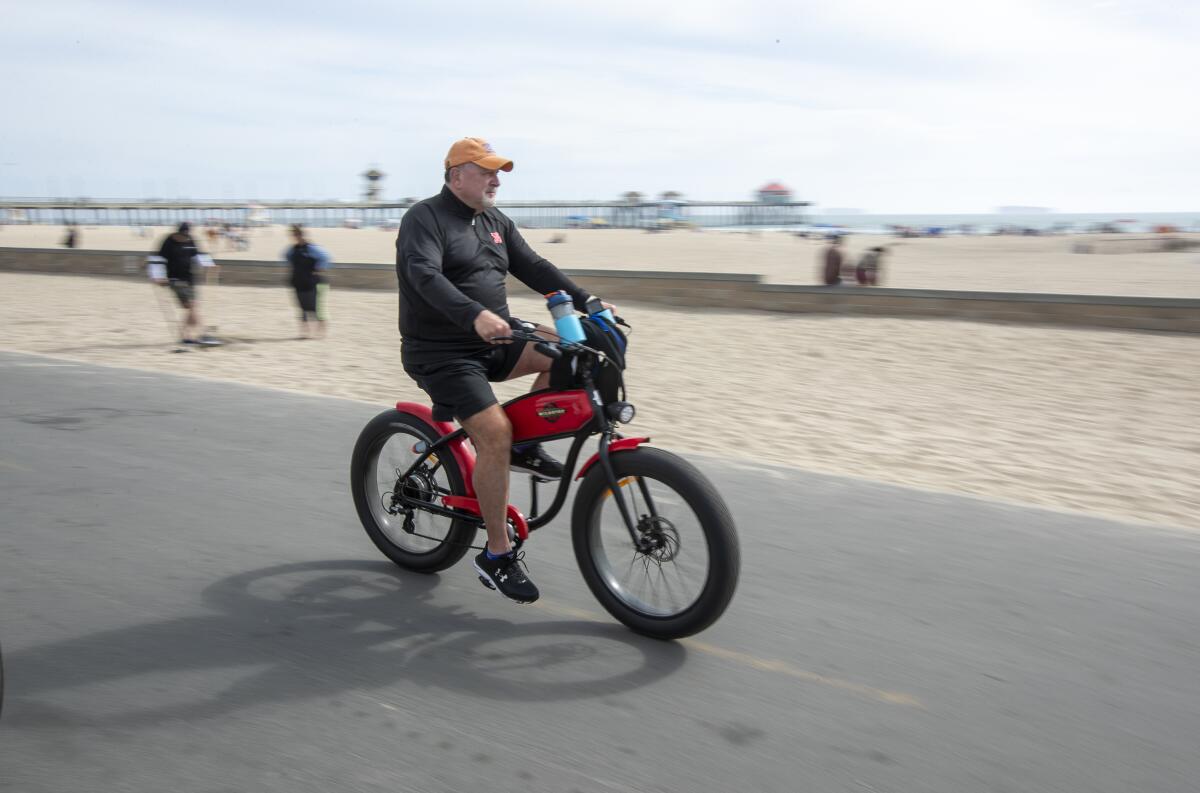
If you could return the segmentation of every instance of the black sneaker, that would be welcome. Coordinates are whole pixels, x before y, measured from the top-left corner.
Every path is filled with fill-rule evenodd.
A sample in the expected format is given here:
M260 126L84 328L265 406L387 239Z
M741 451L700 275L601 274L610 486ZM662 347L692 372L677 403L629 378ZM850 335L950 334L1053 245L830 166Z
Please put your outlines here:
M532 603L538 599L539 591L522 569L524 553L513 552L503 557L491 560L484 549L474 558L474 567L478 574L481 582L490 589L497 590L507 597L519 603Z
M562 478L563 466L546 452L541 445L537 444L519 452L515 449L511 452L510 463L510 469L517 472L528 473L547 480Z

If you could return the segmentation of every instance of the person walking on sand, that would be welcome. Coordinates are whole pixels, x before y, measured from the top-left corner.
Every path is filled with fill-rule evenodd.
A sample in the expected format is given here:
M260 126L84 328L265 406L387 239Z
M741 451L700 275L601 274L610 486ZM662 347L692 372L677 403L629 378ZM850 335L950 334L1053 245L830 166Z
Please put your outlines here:
M327 298L327 272L331 264L330 256L324 249L308 241L301 225L295 224L290 228L294 244L284 252L284 257L290 266L289 284L293 287L300 310L300 339L325 336L327 312L322 304Z
M169 287L186 313L181 343L211 346L219 345L220 341L199 331L203 327L197 304L198 300L193 265L199 264L202 256L190 234L190 224L186 221L181 223L176 231L166 237L160 247L157 254L165 268L165 285Z
M506 512L509 490L509 469L528 472L544 479L560 479L564 468L535 443L513 447L511 422L498 403L490 383L536 374L532 389L547 387L551 360L525 341L512 341L505 282L509 273L540 294L564 290L578 309L584 311L589 295L556 267L533 251L522 237L513 221L494 207L500 172L511 172L514 162L495 153L491 145L479 138L465 138L452 144L444 161L444 184L439 194L415 204L402 218L396 246L402 364L405 370L432 399L435 420L458 419L478 453L473 482L487 534L486 548L474 558L474 568L485 585L520 603L534 602L540 594L523 569L522 557L513 550L507 531Z
M881 261L887 249L883 246L877 246L871 248L862 255L856 268L855 274L857 283L863 286L878 286Z
M841 271L843 263L843 256L841 248L842 236L834 234L828 237L829 245L822 250L820 260L822 264L822 281L824 285L831 286L841 284Z

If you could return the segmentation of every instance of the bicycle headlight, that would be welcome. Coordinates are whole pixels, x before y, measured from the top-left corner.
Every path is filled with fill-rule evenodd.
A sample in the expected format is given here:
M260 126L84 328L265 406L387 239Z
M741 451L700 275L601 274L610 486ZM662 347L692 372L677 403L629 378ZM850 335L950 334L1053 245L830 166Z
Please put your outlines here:
M636 413L634 406L630 403L626 402L615 402L608 405L606 409L609 418L626 425L632 421Z

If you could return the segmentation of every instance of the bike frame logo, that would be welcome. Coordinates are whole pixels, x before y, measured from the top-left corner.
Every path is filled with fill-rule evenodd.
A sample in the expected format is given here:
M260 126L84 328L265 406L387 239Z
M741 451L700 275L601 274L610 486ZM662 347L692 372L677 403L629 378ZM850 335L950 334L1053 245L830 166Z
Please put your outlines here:
M549 403L538 408L536 412L540 417L549 422L553 423L557 421L560 417L566 413L566 410L554 403Z

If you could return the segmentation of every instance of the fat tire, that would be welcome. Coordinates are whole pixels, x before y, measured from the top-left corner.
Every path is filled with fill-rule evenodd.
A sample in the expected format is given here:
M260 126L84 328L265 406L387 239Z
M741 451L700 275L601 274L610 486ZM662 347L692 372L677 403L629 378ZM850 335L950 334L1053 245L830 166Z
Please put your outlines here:
M589 536L599 512L598 503L610 489L602 467L595 464L581 482L574 504L572 515L572 541L577 563L582 575L595 597L612 616L636 632L653 638L666 640L682 638L703 631L723 614L735 591L740 569L740 550L734 521L726 504L709 480L693 465L677 455L655 448L642 447L613 454L610 459L618 480L626 476L646 476L668 486L681 496L696 515L708 546L709 564L708 577L696 601L680 613L668 616L647 615L625 603L608 588L596 566L590 550Z
M353 450L351 464L351 488L357 513L367 534L378 549L393 562L404 569L424 573L432 573L451 567L465 555L475 537L476 527L468 521L454 520L444 540L427 552L418 553L401 547L392 542L376 521L366 488L366 479L385 442L390 438L401 433L415 436L431 444L441 436L429 424L410 414L394 409L383 412L370 421L361 432ZM457 495L466 495L463 476L454 457L448 453L439 456L452 492Z

